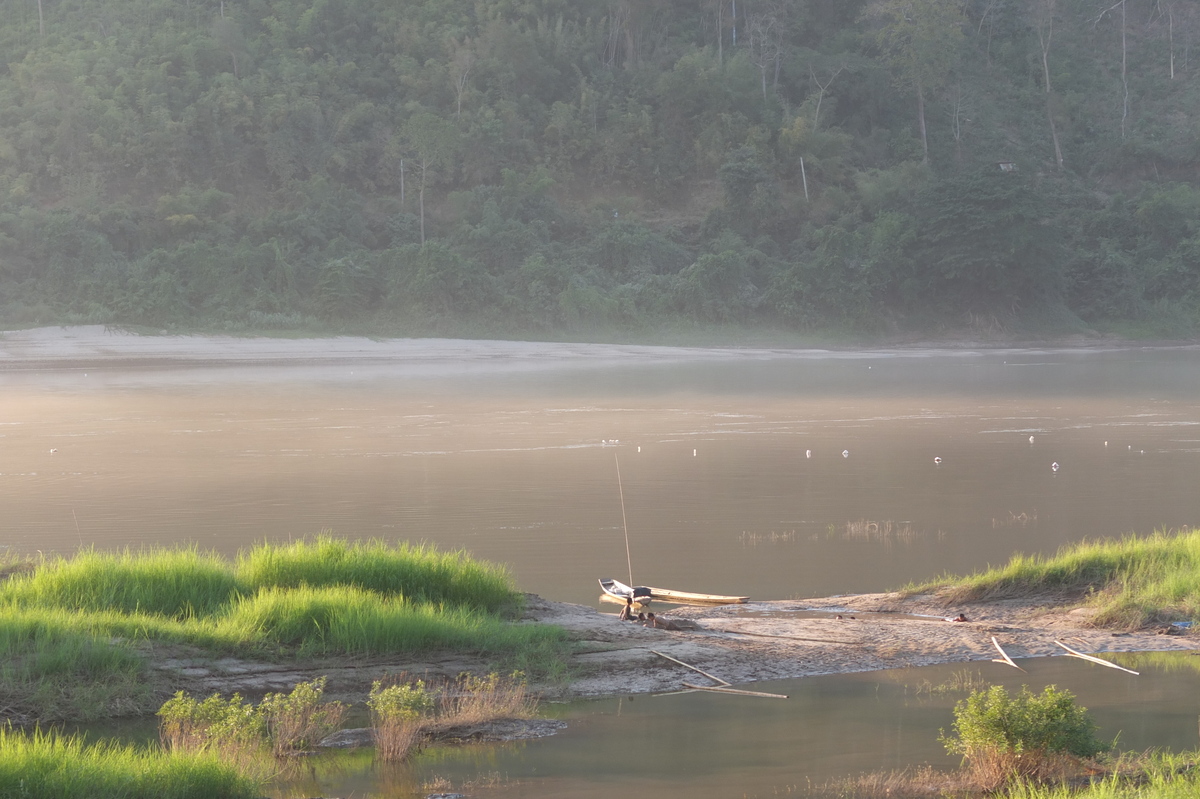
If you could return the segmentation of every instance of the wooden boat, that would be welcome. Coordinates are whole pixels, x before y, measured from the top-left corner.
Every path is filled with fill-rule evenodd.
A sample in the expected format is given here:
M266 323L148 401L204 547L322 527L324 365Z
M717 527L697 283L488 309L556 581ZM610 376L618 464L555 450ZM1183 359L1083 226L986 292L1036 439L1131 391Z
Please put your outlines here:
M624 605L626 597L632 598L635 605L646 605L652 600L681 604L720 605L745 603L750 598L745 596L731 596L688 592L641 586L634 588L612 579L600 579L600 585L604 592L601 596L602 601L615 602Z
M608 601L614 601L624 605L627 599L631 599L633 604L641 606L649 603L652 598L650 589L642 586L631 587L612 578L601 578L599 582L603 592L601 599Z

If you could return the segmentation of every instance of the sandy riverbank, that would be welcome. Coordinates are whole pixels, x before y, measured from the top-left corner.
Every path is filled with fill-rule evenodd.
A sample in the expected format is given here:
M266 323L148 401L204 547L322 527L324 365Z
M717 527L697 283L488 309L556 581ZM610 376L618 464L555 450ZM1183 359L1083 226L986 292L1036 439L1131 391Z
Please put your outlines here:
M929 597L902 598L896 594L872 594L800 600L757 602L731 606L658 608L667 615L694 620L699 629L690 632L651 629L617 619L616 608L603 610L528 596L525 622L554 624L567 628L580 643L571 663L573 678L569 684L532 686L550 698L599 697L678 690L685 681L710 684L704 677L655 653L668 655L736 685L752 688L759 681L949 663L983 662L997 669L1010 667L989 662L998 656L992 637L1015 659L1064 654L1056 639L1085 654L1149 651L1199 651L1200 641L1196 634L1170 635L1159 629L1117 633L1088 626L1089 612L1035 602L996 602L947 607ZM330 694L347 701L362 701L373 679L403 671L426 677L453 677L465 670L486 670L486 664L461 655L402 661L392 659L340 664L308 664L303 668L225 660L174 661L157 664L174 691L183 688L196 695L237 691L246 695L290 689L296 682L328 674ZM944 620L961 612L970 620L962 624Z
M65 327L47 327L0 332L0 370L229 365L390 363L419 371L461 371L494 368L542 368L546 367L783 357L812 358L928 357L934 355L969 355L976 352L1040 351L1114 350L1148 346L1144 343L1078 337L1043 343L915 342L856 350L750 347L682 347L584 343L422 338L373 339L364 337L296 338L243 337L211 335L140 335L100 325ZM1184 346L1182 342L1159 342L1157 346Z

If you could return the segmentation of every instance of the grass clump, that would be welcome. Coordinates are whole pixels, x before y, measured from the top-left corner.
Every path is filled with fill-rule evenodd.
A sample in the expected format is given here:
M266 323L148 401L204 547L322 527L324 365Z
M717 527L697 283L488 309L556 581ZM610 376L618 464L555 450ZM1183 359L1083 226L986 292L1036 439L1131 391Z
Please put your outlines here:
M428 546L403 543L394 547L382 541L350 542L323 535L310 542L296 542L285 547L263 544L238 557L237 576L249 589L352 586L384 595L404 597L412 601L468 607L493 613L511 612L519 607L521 596L514 588L510 573L503 566L473 560L463 551L441 552Z
M73 719L81 721L138 712L150 697L150 690L145 679L146 665L143 659L125 643L111 641L74 626L76 614L61 612L32 614L0 613L0 703L9 718L20 722Z
M243 799L257 799L263 795L259 781L239 774L232 765L220 762L213 754L188 754L125 746L107 742L86 745L80 737L66 737L53 732L19 733L0 727L0 796L34 799L94 799L98 797L121 797L125 799Z
M925 584L906 586L905 593L936 591L951 603L1055 594L1083 598L1098 611L1093 621L1098 625L1134 629L1158 622L1200 618L1200 529L1170 533L1159 531L1148 537L1127 536L1120 539L1078 543L1061 548L1053 557L1016 554L1007 565L962 578L947 576Z
M183 549L155 549L138 553L132 552L108 553L86 550L69 559L59 557L47 560L28 573L13 575L0 590L0 600L21 607L50 607L82 611L113 610L129 614L142 613L178 619L213 613L227 604L240 588L228 565L212 554L204 554L193 548Z
M357 545L322 537L311 543L256 547L232 564L194 549L107 554L86 551L73 560L56 559L8 570L0 591L0 714L21 723L39 720L82 720L154 709L144 658L165 645L182 645L216 655L236 654L264 658L334 658L452 650L481 658L490 665L550 677L561 676L569 639L563 629L515 623L508 620L521 599L505 569L472 560L460 552L442 555L429 548L371 542Z
M401 598L387 598L356 587L299 588L293 589L271 588L239 600L217 624L218 636L233 645L293 651L301 656L404 654L435 650L465 650L502 659L526 649L541 651L562 646L566 635L556 628L531 625L513 625L491 614L466 608L413 603Z

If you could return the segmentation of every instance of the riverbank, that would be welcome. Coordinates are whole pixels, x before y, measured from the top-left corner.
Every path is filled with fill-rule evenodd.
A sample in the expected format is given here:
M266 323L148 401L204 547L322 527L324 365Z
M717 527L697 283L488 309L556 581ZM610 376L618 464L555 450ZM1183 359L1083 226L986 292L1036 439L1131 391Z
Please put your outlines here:
M437 339L373 339L364 337L298 338L243 337L212 335L142 335L100 325L64 327L46 327L0 332L0 370L74 369L112 367L291 365L330 363L397 363L422 373L439 373L496 368L541 368L557 365L598 365L635 362L662 363L682 361L781 357L848 358L887 355L922 357L940 353L968 354L974 351L1000 352L1026 350L1115 350L1146 347L1198 346L1193 342L1133 342L1111 338L1076 336L1051 341L969 340L938 341L902 339L860 349L776 347L703 347L522 341Z
M661 655L686 663L735 685L749 688L761 681L961 662L989 662L999 656L991 637L1014 659L1063 655L1057 640L1084 654L1154 651L1200 651L1200 639L1193 630L1171 635L1177 628L1164 627L1124 633L1090 627L1090 611L1036 600L984 602L947 607L933 597L884 593L796 600L755 602L732 606L659 608L660 617L694 620L697 630L656 629L618 620L616 611L553 601L527 594L524 623L552 624L567 629L577 641L568 682L531 685L538 694L551 699L592 698L679 690L685 681L708 685L711 681ZM373 680L402 671L421 677L451 677L487 666L463 654L406 659L382 659L316 663L287 667L228 658L221 661L177 660L155 664L167 681L196 695L237 691L246 695L288 689L297 682L328 674L328 693L344 701L360 701ZM967 622L945 621L962 612Z

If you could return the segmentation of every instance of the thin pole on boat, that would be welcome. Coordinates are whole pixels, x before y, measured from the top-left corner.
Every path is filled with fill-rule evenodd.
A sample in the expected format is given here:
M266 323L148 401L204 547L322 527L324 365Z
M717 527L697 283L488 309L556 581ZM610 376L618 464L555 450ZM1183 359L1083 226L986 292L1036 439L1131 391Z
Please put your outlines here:
M627 563L629 571L629 575L630 585L633 586L631 557L629 540L622 483L619 468L619 459L614 452L614 460L616 467L621 504L624 531L627 554Z

